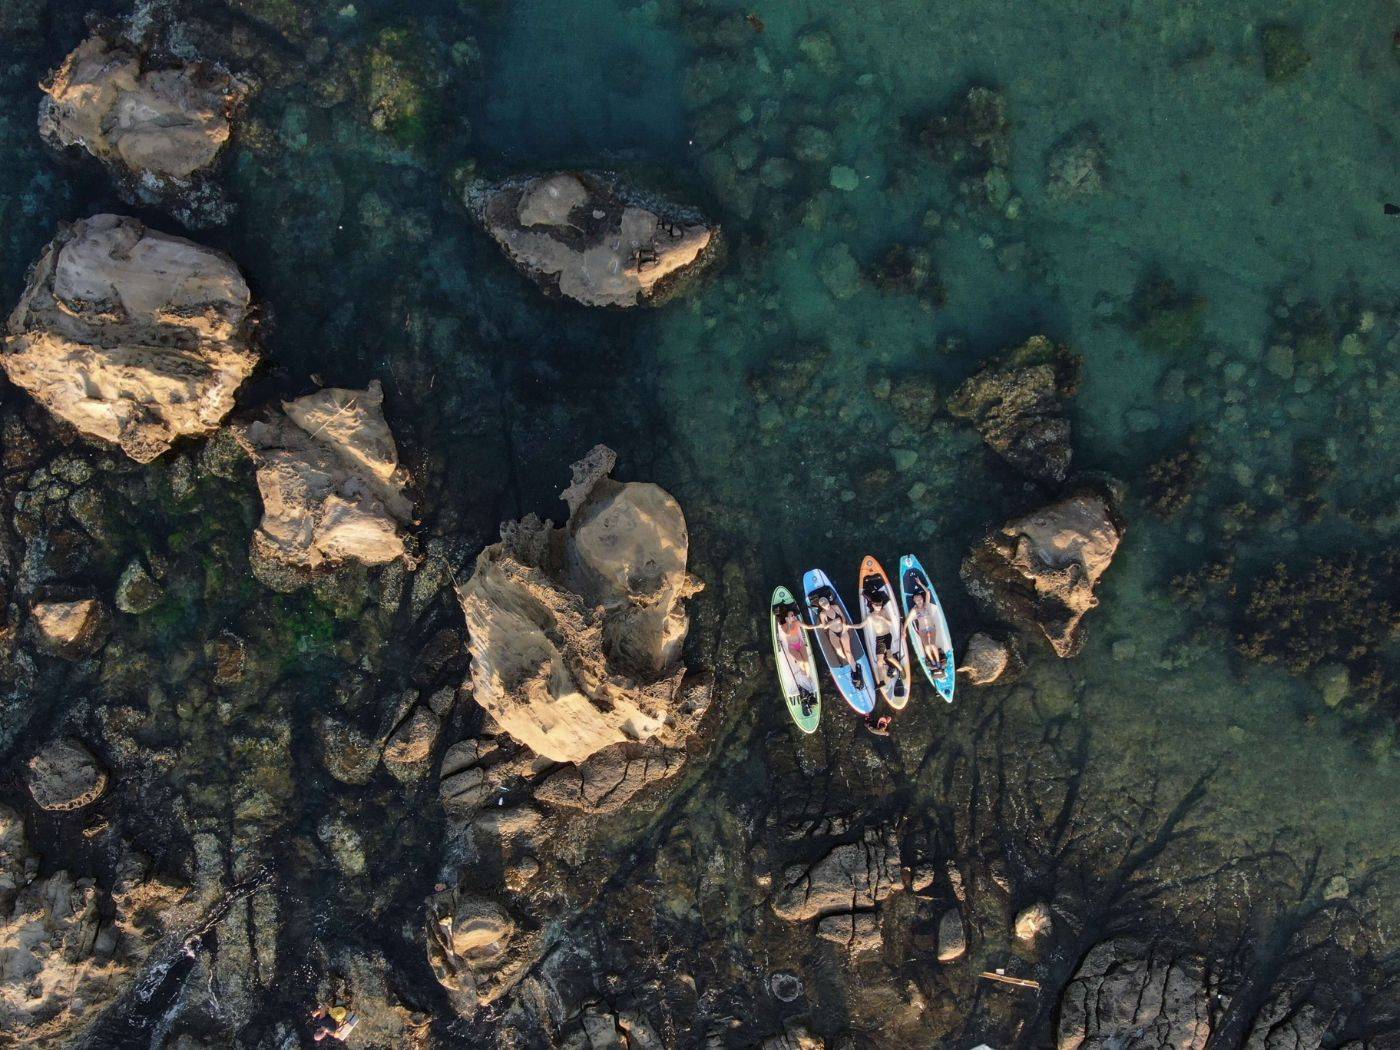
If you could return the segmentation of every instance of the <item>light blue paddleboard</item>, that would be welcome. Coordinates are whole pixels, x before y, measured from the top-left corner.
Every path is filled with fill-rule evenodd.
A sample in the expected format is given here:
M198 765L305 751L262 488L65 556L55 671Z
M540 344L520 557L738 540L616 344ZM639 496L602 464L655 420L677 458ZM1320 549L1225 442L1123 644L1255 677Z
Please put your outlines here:
M874 674L858 631L849 630L847 635L851 640L852 653L861 674L860 687L855 684L851 665L841 665L824 629L813 632L840 694L858 714L869 714L875 707ZM840 596L824 572L814 568L804 575L803 586L810 623L817 624L816 598L820 595L829 596L849 623L853 623Z
M933 671L919 631L914 623L909 624L910 646L929 680L943 699L951 704L954 696L956 670L951 638L944 612L928 575L915 555L904 555L899 561L899 586L906 620L913 606L913 593L920 588L929 596L934 618L932 636L937 645L946 654L943 673L936 675Z

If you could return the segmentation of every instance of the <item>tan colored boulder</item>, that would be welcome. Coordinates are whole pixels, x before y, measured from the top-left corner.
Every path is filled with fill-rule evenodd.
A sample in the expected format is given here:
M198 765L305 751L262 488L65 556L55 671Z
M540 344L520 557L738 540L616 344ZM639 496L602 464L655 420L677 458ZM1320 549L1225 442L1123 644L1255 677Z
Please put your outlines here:
M719 232L688 209L645 197L603 174L561 172L538 177L508 180L496 185L475 184L467 189L465 201L515 265L534 281L588 306L631 307L654 300L673 287L681 277L696 271L712 256Z
M620 485L607 478L614 456L601 446L575 466L574 483L564 495L572 510L569 524L559 530L532 517L504 528L502 541L481 552L472 576L458 592L469 629L473 695L506 733L548 760L579 763L612 744L650 740L667 747L683 739L700 713L681 687L684 669L676 662L687 619L679 604L699 587L685 572L686 540L683 517L670 497L644 484L641 499L633 499L633 485ZM631 514L631 509L644 502L667 511L660 522ZM583 523L586 534L582 547L574 546L575 522Z
M31 625L40 648L51 654L72 660L79 659L96 651L105 641L110 625L110 616L104 606L94 598L66 601L46 601L36 603L31 611Z
M406 527L411 522L412 506L404 491L408 476L398 463L396 445L382 413L383 389L377 379L365 390L329 388L283 404L281 412L267 411L261 419L235 427L235 434L254 462L265 514L253 538L254 556L297 568L313 569L349 560L377 566L403 556Z
M30 272L28 285L10 318L1 364L12 382L86 436L119 446L134 460L145 464L167 450L179 437L205 435L218 426L233 406L235 392L256 365L257 355L250 347L249 290L234 263L223 253L149 229L137 220L104 213L62 228Z
M202 62L180 63L163 68L149 68L146 57L130 44L94 35L78 46L42 86L44 94L38 115L41 137L58 148L77 146L130 175L185 180L211 165L230 136L229 114L246 92L246 86L224 70Z
M984 633L978 631L970 637L958 671L959 677L964 678L972 685L990 685L999 679L1006 671L1011 661L1011 653L1007 644Z
M1083 617L1098 604L1096 586L1113 559L1125 529L1115 507L1104 493L1085 488L1044 508L1008 522L990 534L966 556L960 573L969 591L1003 620L1042 634L1061 658L1077 655L1084 645Z
M1016 918L1013 930L1017 940L1028 946L1033 946L1040 937L1048 932L1052 925L1052 918L1049 906L1042 902L1038 902L1020 911Z

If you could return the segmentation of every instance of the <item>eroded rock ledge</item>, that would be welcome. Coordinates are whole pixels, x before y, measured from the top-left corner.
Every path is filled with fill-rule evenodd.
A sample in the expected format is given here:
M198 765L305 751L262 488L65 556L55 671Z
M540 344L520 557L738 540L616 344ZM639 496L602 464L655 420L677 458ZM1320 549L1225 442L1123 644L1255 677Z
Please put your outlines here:
M675 290L681 280L696 273L715 256L720 231L690 209L644 195L619 183L612 175L590 172L561 172L548 175L510 179L496 184L476 183L467 187L464 197L469 208L520 270L541 286L590 306L630 307L657 301Z
M377 566L404 556L406 527L411 523L412 504L404 492L408 474L399 466L396 444L382 412L383 392L377 379L364 390L328 388L283 404L282 411L268 410L261 419L235 427L235 436L254 461L265 514L253 538L254 563L308 571L350 560Z
M234 262L221 252L149 229L134 218L103 214L63 227L31 270L28 285L10 318L1 363L12 382L86 436L119 446L131 458L143 464L166 452L177 438L206 434L215 429L233 407L235 391L254 369L258 356L251 346L250 293Z

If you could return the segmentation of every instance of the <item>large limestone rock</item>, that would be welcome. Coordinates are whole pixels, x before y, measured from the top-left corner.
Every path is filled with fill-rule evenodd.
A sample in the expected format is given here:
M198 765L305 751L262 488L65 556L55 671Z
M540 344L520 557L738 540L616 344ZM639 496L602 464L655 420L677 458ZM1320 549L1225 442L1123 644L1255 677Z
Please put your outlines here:
M684 518L674 500L651 484L619 484L606 477L616 457L601 445L574 468L574 482L563 496L572 510L568 524L559 530L533 517L503 528L503 541L484 550L459 594L469 630L474 696L504 731L548 760L579 763L612 744L650 740L668 747L682 739L699 713L681 686L684 671L677 659L688 623L681 602L700 587L685 571L687 544Z
M1061 483L1067 475L1071 458L1070 424L1065 415L1065 402L1077 389L1079 360L1063 346L1057 346L1042 336L1035 336L1019 347L996 358L963 383L946 404L952 415L971 420L988 445L1023 473L1040 480Z
M250 347L249 290L234 263L223 253L149 229L134 219L104 213L61 229L31 271L27 287L10 318L1 362L10 380L54 414L89 437L117 445L138 463L150 462L180 437L202 435L216 428L232 407L235 392L252 370L258 357Z
M230 114L248 88L223 69L200 62L179 62L157 69L131 44L94 35L78 46L43 85L38 122L42 137L57 148L80 147L126 176L183 181L211 165L230 136Z
M520 270L543 286L589 306L631 307L650 302L673 290L679 280L699 270L715 253L719 232L693 211L643 196L604 174L563 172L540 177L511 179L495 185L472 184L464 194L468 206Z
M1003 620L1042 634L1061 658L1077 655L1084 643L1083 617L1099 603L1094 589L1114 557L1125 528L1106 494L1085 488L1042 509L1002 525L975 547L962 562L961 575L969 591Z
M77 809L94 801L102 795L108 785L108 774L81 742L71 738L61 738L51 742L34 755L28 763L28 782L31 795L41 808L52 811L65 811Z
M1138 1046L1177 1050L1204 1050L1211 1033L1209 991L1205 983L1201 959L1177 956L1124 938L1101 943L1090 951L1062 995L1056 1050L1111 1050L1118 1047Z
M382 387L376 379L364 390L329 388L283 404L281 412L269 411L259 420L234 428L237 438L255 462L265 516L253 537L253 558L304 570L352 560L375 566L403 556L405 528L411 522L412 506L404 491L408 474L399 466L395 442L382 413Z

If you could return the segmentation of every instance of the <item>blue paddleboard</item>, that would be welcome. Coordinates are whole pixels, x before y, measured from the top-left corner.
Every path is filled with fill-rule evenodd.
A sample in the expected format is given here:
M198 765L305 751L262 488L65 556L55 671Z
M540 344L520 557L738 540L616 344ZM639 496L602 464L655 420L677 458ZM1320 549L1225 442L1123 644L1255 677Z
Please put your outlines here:
M833 647L825 629L813 632L839 693L858 714L869 714L875 707L874 674L858 631L848 629L845 636L850 639L852 654L860 673L859 685L855 680L852 666L842 661ZM817 602L820 597L828 597L849 624L853 623L840 596L823 571L814 568L804 575L803 585L809 620L814 625L819 623Z
M951 638L944 612L928 575L915 555L904 555L899 561L899 583L902 603L907 620L914 607L916 596L921 593L926 595L926 613L908 625L910 646L929 680L945 701L951 703L954 695L956 669ZM946 654L942 674L935 674L926 650L929 641Z

